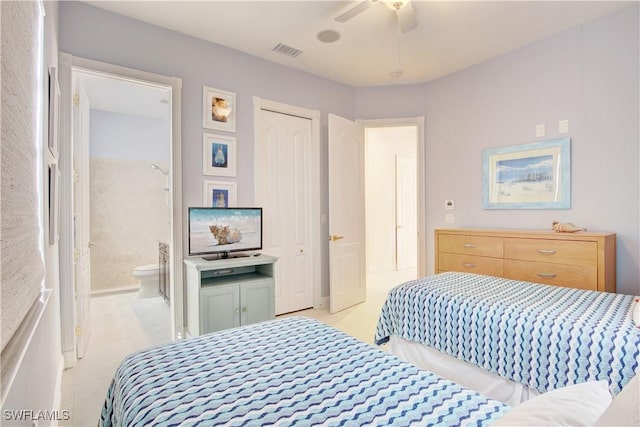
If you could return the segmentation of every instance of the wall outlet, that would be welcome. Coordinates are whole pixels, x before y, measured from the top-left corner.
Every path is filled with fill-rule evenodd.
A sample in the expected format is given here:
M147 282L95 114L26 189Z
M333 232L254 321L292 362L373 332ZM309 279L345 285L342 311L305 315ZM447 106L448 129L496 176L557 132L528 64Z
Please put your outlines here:
M452 210L456 207L455 206L454 200L445 200L445 209L448 210Z
M545 135L545 126L544 124L543 124L536 125L536 129L535 127L536 133L536 137L544 137Z
M451 213L447 213L449 214L445 214L445 223L447 224L451 224L455 223L455 214Z

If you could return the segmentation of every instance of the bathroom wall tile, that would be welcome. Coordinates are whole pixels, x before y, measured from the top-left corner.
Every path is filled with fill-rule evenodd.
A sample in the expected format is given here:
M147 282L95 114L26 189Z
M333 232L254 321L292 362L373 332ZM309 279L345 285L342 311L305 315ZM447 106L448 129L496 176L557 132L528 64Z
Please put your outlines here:
M131 273L137 265L158 264L158 241L168 242L170 238L170 208L168 204L168 178L159 171L152 169L150 162L101 158L92 158L90 182L91 239L94 244L91 253L91 291L102 291L129 286L135 286L138 282ZM168 165L159 164L163 169L168 170Z

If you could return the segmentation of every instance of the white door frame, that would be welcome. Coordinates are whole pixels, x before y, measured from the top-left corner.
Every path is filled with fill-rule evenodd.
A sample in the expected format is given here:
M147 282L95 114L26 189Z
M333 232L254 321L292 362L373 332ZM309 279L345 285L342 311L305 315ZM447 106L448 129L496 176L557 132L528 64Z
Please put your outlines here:
M422 277L426 275L427 250L426 243L426 159L425 132L425 118L421 116L417 117L409 118L374 119L358 120L365 128L388 127L413 126L417 126L417 181L417 208L418 254L418 262L417 271L418 277Z
M255 145L259 143L257 130L262 128L261 116L260 111L265 110L283 114L291 115L311 120L311 181L310 185L311 197L311 210L310 214L311 220L311 242L313 266L313 302L314 308L320 308L324 305L321 293L322 247L321 232L321 207L320 200L321 196L320 185L320 112L318 111L276 102L258 97L253 97L254 111L254 153L256 152Z
M172 93L171 106L171 192L172 200L170 262L170 288L171 334L174 340L184 337L183 236L181 134L181 102L182 78L170 77L73 56L67 53L59 52L59 83L61 91L60 104L60 168L62 172L61 180L60 227L60 283L61 331L62 349L66 368L75 366L77 357L75 349L75 305L73 221L72 204L73 176L71 155L72 151L72 70L76 68L99 74L162 86L170 88Z

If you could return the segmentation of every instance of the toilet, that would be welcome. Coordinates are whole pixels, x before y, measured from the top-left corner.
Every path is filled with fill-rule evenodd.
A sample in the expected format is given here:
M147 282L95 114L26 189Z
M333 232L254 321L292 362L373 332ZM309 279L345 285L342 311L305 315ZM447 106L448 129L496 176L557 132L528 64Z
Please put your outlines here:
M134 268L133 275L136 279L140 281L140 286L138 296L138 298L147 298L159 296L159 264L149 264L140 266Z

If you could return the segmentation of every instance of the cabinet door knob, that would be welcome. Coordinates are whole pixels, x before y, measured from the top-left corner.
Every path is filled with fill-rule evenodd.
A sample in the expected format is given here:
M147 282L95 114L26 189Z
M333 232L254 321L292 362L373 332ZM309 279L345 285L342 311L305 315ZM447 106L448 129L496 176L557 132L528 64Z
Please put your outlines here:
M476 246L476 244L470 243L466 243L462 245L465 248L475 248Z
M236 314L240 313L239 312L239 308L236 308L235 311Z

